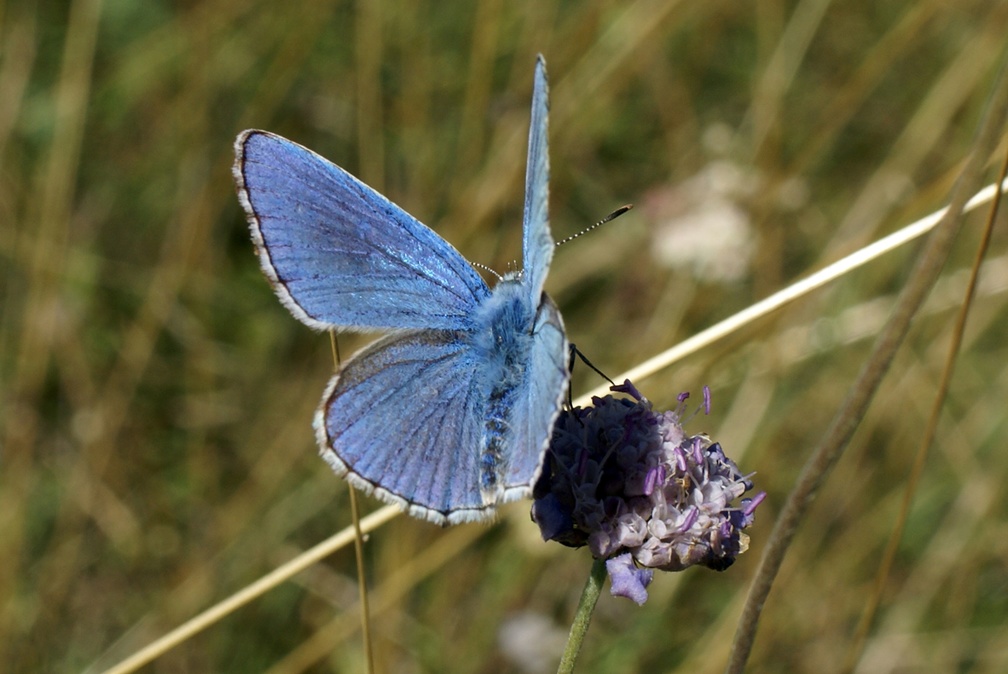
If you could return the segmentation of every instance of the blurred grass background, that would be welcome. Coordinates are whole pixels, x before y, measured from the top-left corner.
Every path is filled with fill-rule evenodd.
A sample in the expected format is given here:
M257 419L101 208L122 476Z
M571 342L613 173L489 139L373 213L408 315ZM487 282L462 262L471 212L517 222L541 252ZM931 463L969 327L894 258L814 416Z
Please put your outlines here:
M46 0L0 4L0 660L7 672L99 671L350 522L345 487L317 457L310 421L331 367L328 339L297 324L278 303L259 271L230 177L233 137L247 126L280 132L347 168L438 231L470 259L503 270L520 255L520 214L533 61L542 51L551 74L551 226L559 240L629 201L635 211L558 251L547 287L563 312L570 338L611 377L824 264L940 206L968 146L1008 35L1008 2L926 0L910 3L595 1L400 3ZM915 255L912 245L638 385L658 406L670 407L679 391L713 387L714 415L691 422L709 431L770 496L759 510L751 551L728 571L657 576L645 607L602 596L579 671L721 671L746 587L781 501L845 392ZM1008 395L1008 265L1004 227L998 232L943 421L860 671L998 672L1008 670L1008 522L1005 400ZM372 536L366 548L379 670L392 672L551 671L590 564L588 554L542 544L522 502L506 509L499 523L442 529L401 517ZM976 214L853 444L818 497L766 606L749 671L836 671L845 658L894 518L932 397L982 216ZM353 556L347 549L158 659L145 672L362 671ZM575 375L575 395L599 382L583 368ZM344 354L367 340L343 338Z

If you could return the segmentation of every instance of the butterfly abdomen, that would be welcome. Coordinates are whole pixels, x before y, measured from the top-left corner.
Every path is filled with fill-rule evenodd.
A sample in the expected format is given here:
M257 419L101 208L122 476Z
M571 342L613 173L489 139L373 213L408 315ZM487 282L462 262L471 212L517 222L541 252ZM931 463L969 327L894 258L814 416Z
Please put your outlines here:
M475 346L487 363L482 388L485 396L484 423L480 446L480 489L485 505L499 502L504 489L502 478L506 471L506 452L512 432L510 421L515 396L523 389L523 382L527 375L526 366L532 346L532 329L536 312L528 298L527 289L516 279L506 279L496 286L475 316Z

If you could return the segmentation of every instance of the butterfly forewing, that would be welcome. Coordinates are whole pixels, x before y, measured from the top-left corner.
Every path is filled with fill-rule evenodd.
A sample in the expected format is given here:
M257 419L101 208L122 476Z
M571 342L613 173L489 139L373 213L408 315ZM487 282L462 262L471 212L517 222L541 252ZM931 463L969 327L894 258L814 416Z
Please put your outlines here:
M393 203L339 167L302 146L268 132L248 130L236 139L235 177L261 264L284 304L298 319L316 329L341 328L376 329L429 328L458 329L468 327L473 310L490 292L485 283L468 262L449 243Z
M548 83L544 59L540 56L536 62L531 112L526 173L523 227L523 282L529 290L532 301L537 304L553 255L555 244L550 232L548 214L549 176L548 129Z

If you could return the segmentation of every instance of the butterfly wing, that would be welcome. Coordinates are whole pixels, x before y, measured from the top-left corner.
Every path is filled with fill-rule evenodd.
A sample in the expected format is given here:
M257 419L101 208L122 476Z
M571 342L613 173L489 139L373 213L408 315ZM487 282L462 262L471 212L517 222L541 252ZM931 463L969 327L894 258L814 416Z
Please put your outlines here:
M493 515L492 504L484 503L479 484L480 441L484 426L485 384L481 379L483 364L477 360L464 332L423 330L401 332L379 339L346 362L340 373L331 380L314 421L322 456L338 474L344 475L354 486L385 501L396 504L411 515L440 524L486 519Z
M314 422L324 457L338 474L345 474L354 485L404 508L409 514L443 524L491 518L496 504L529 496L537 475L568 385L567 342L560 313L542 289L554 246L548 224L548 93L544 63L541 56L536 67L527 167L523 272L518 279L504 279L474 313L474 330L454 333L423 330L383 338L354 357L332 381Z
M523 269L521 280L526 301L537 307L532 328L532 341L525 361L520 394L514 397L509 422L513 450L510 454L504 478L505 489L504 500L527 497L541 469L542 459L550 439L553 425L565 397L569 376L567 360L568 345L561 316L554 303L542 290L555 246L550 230L548 217L549 171L548 140L548 83L544 58L540 54L535 69L528 150L523 231Z
M250 129L238 135L235 144L236 160L233 171L240 199L246 213L261 266L281 300L296 318L314 328L389 329L428 328L453 330L468 328L474 308L490 293L484 281L456 249L423 224L347 172L313 152L278 135Z
M533 328L533 337L525 369L526 374L520 395L516 396L510 412L511 443L515 450L511 453L504 477L504 501L530 497L532 488L540 473L544 455L552 435L552 429L566 395L569 373L567 359L568 345L561 316L553 301L543 293Z
M552 258L555 245L550 231L548 213L549 177L548 131L548 83L544 59L540 54L537 60L535 71L528 148L523 225L523 271L522 282L528 289L529 296L534 303L538 303Z

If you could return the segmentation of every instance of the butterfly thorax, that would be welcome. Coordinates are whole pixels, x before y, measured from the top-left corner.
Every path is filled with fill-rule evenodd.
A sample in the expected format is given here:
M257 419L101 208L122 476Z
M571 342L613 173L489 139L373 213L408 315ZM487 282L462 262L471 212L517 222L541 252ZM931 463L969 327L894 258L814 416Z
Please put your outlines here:
M510 418L515 396L522 390L523 379L528 375L525 368L532 345L532 330L535 318L535 309L528 296L528 289L517 278L508 276L496 286L474 317L474 346L489 366L480 386L485 403L483 431L480 446L480 486L485 504L497 503L503 491L502 477L507 469L504 451L511 433Z

